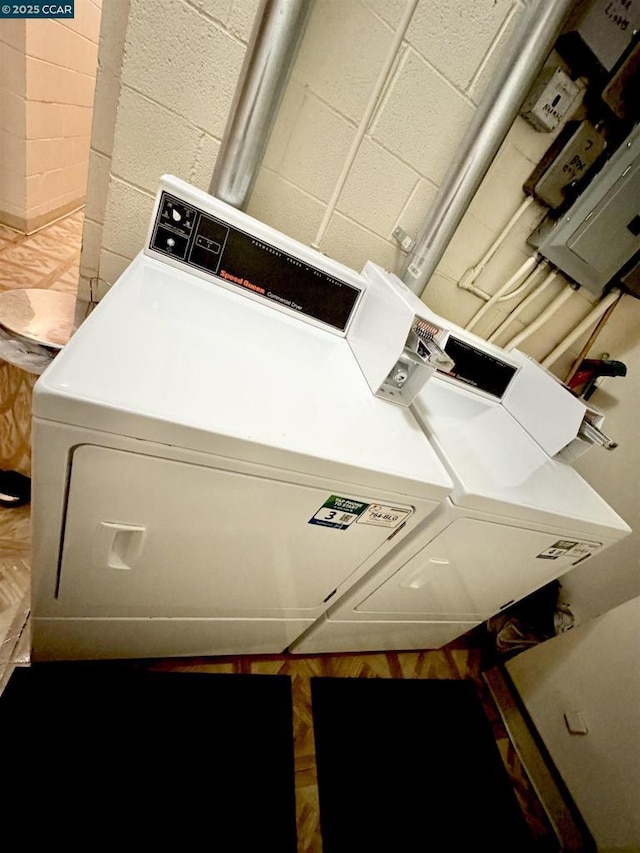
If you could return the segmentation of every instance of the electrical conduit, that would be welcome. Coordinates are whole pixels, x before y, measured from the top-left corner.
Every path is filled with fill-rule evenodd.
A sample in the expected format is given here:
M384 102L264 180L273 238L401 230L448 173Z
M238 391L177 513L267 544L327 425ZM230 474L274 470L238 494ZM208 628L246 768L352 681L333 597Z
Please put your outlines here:
M313 0L262 0L256 16L250 42L248 46L209 187L211 194L241 210L245 209L257 176L284 92L313 4Z
M597 304L581 322L549 353L541 363L543 367L549 367L577 340L610 309L622 298L622 293L619 289L614 289L605 297L600 300Z
M568 284L556 297L550 304L532 323L504 345L505 351L510 351L527 339L535 332L542 327L571 296L575 290Z
M397 55L419 0L408 0L404 12L396 30L394 36L358 127L331 196L328 202L321 222L315 237L311 244L313 248L318 249L324 236L358 152L386 84Z
M427 216L415 245L406 259L402 279L414 293L421 295L432 276L472 199L516 117L524 99L555 42L573 5L572 0L533 0L526 5L516 30L494 76L479 105L463 139L457 147L456 155Z
M458 287L475 292L472 286L475 282L477 278L485 268L493 256L509 234L514 226L525 211L534 201L533 196L527 196L519 207L487 250L479 262L465 271L458 283Z
M527 280L534 274L539 262L537 255L533 255L524 262L521 266L479 309L466 326L466 330L472 330L488 311L499 299L504 294L521 281L523 277Z
M545 291L556 277L556 271L554 270L548 274L536 289L534 290L520 303L513 310L488 338L488 342L494 342L497 338L525 308L529 305L541 294ZM544 267L540 266L536 273Z

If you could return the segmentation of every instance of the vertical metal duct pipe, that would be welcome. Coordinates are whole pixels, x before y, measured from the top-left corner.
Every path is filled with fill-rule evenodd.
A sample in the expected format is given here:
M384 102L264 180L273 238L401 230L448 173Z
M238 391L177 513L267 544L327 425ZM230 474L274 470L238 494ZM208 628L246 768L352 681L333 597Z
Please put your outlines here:
M480 184L517 115L524 99L561 31L562 26L573 5L573 0L533 0L528 5L510 42L505 56L478 108L437 195L414 247L407 257L402 277L406 285L417 295L422 293L434 272Z
M246 207L263 158L281 99L313 5L313 0L263 0L258 11L219 152L209 188L211 194L241 210Z

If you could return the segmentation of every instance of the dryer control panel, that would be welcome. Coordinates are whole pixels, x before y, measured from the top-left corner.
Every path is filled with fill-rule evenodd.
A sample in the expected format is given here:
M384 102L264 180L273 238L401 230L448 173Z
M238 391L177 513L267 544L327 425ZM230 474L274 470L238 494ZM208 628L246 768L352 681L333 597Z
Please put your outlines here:
M344 333L356 307L362 288L358 286L359 275L345 268L345 272L352 272L352 280L331 273L330 268L342 266L212 197L202 194L206 202L205 210L176 194L163 189L159 196L149 241L148 249L187 266L190 270L215 276L228 287L269 302L274 307L314 320L323 325ZM193 194L201 192L191 187Z

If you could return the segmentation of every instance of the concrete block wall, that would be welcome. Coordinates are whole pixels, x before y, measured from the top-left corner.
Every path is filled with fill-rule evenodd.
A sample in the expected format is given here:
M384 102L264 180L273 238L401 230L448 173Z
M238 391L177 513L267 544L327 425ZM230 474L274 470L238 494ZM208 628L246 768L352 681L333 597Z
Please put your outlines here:
M89 146L95 83L102 0L76 0L74 19L53 21L41 20L28 21L26 25L26 139L26 230L30 232L84 203L86 193Z
M89 145L102 0L76 0L74 20L19 20L3 21L0 30L2 45L2 71L0 78L2 141L0 196L0 219L6 224L26 233L31 233L69 211L83 205L86 193Z
M383 61L407 4L398 0L319 0L315 6L248 211L358 270L369 259L398 272L404 259L392 234L397 225L415 237L443 179L456 146L463 135L525 6L516 0L481 0L471 3L418 1L391 73L324 234L318 230ZM434 311L460 324L466 324L483 304L479 297L456 286L463 273L478 260L525 198L521 187L556 135L538 132L518 117L422 298ZM475 283L487 293L493 293L531 254L525 240L546 212L536 203L526 213ZM581 292L574 294L559 313L520 348L542 360L571 328L590 311L595 297ZM500 337L501 344L518 334L567 284L559 277ZM503 302L491 309L475 330L486 336L498 327L514 303ZM557 375L567 374L586 338L586 334L552 366ZM577 99L574 116L582 109ZM562 61L554 54L549 61Z
M26 156L26 131L25 127L26 115L26 68L25 51L26 29L24 20L2 21L0 28L0 222L14 226L24 217L26 194L26 185L24 180Z
M251 214L359 270L368 259L400 271L404 258L392 235L397 224L415 236L436 194L454 151L469 124L489 80L524 9L522 0L441 0L316 0L249 206ZM85 247L81 268L81 290L86 297L89 279L113 282L143 244L158 178L166 170L207 189L257 7L257 0L166 0L165 15L160 19L151 0L131 0L106 11L97 105L94 121ZM461 274L476 262L524 198L522 185L555 135L540 133L518 118L423 297L435 312L464 325L483 304L478 297L456 286ZM493 293L529 255L526 238L545 212L540 206L531 207L476 282L486 293ZM408 6L416 6L387 80L326 228L319 229L398 26ZM593 296L577 292L542 331L521 347L540 359L592 308ZM566 284L560 278L508 328L500 343L517 334ZM476 329L482 335L495 330L513 303L498 303ZM560 375L574 362L583 339L552 368Z
M204 189L208 188L259 0L164 0L162 15L158 15L157 4L151 0L129 0L125 3L105 4L101 42L96 104L92 134L89 184L79 293L82 298L100 297L143 246L159 177L167 171Z

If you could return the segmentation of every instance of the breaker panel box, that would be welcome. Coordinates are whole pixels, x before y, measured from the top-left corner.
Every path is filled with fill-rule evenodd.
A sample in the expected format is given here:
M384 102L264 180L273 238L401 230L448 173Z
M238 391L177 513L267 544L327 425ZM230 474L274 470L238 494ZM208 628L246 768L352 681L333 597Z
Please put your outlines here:
M595 293L601 293L604 287L630 260L640 248L640 125L637 125L568 210L556 222L546 222L530 236L529 241L539 252L572 279Z

